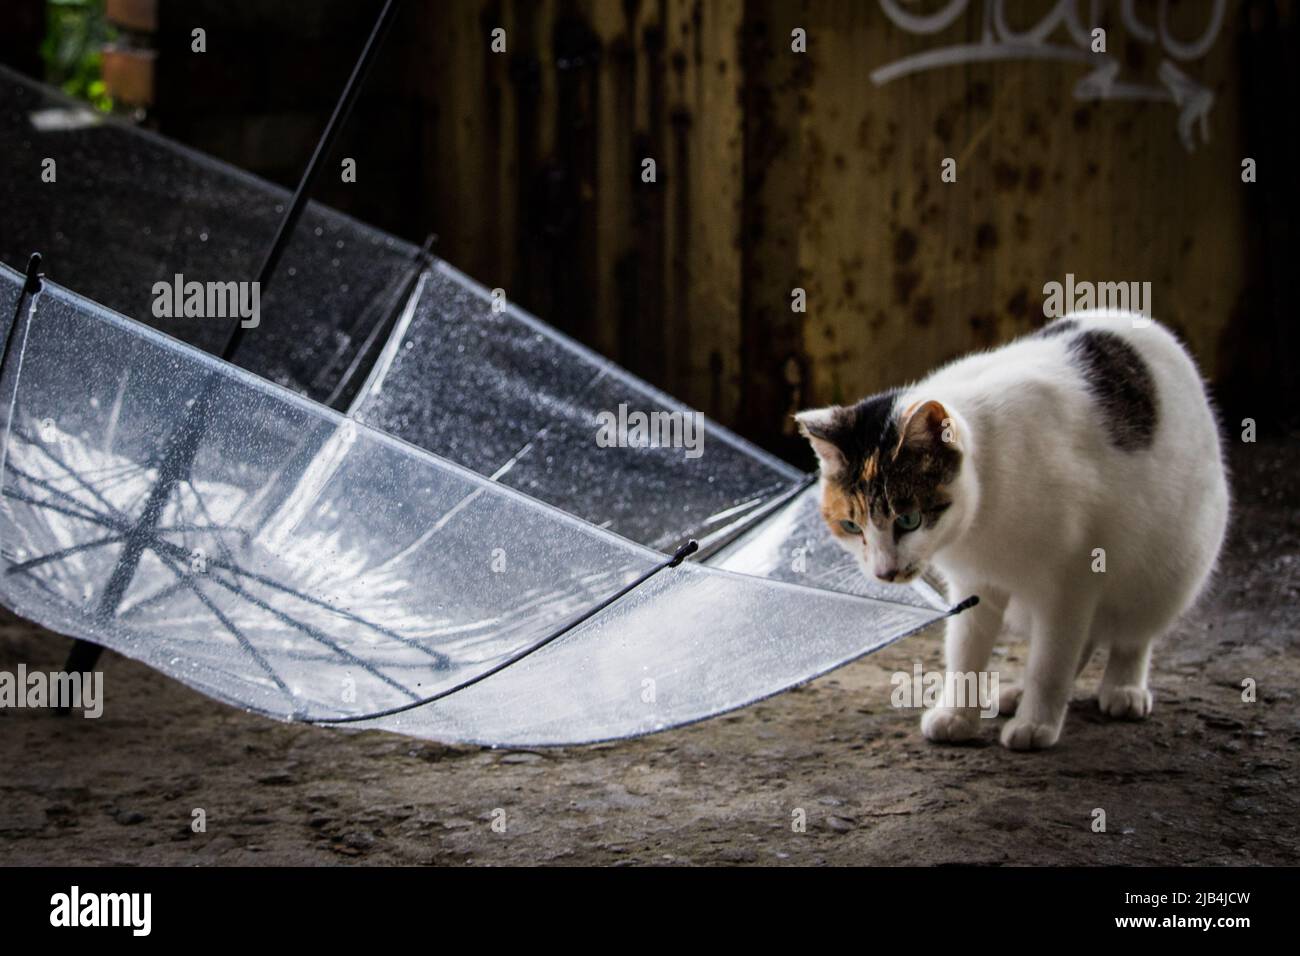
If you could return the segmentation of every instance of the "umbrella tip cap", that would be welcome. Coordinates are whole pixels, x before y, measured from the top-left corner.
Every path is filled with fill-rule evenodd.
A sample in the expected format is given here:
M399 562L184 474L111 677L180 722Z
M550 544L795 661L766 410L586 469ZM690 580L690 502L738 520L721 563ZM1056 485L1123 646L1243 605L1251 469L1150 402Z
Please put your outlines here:
M30 255L25 275L26 275L25 292L32 293L39 290L43 276L41 269L43 261L42 254L35 252Z
M691 539L678 548L668 566L675 567L682 563L687 557L697 551L699 547L697 540Z

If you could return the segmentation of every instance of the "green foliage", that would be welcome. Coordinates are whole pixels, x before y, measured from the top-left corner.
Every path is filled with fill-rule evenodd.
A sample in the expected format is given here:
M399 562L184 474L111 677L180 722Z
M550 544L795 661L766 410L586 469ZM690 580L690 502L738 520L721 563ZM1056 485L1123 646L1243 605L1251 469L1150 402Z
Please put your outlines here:
M101 50L104 44L114 39L115 33L105 19L103 0L47 0L47 29L41 52L45 64L47 81L58 86L66 93L89 102L94 108L106 112L112 109L113 104L101 76Z

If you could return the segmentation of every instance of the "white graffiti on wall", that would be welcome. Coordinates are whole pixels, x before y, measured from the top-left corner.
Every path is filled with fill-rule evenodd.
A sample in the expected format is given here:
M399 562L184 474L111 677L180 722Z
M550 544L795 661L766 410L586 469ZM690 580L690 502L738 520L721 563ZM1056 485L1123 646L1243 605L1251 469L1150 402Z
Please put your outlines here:
M1079 101L1140 100L1172 103L1179 111L1176 129L1186 150L1195 149L1195 133L1198 128L1202 142L1209 142L1208 115L1215 99L1212 92L1177 68L1171 60L1190 61L1202 58L1215 44L1224 18L1226 0L1214 0L1204 32L1192 42L1177 39L1169 29L1168 0L1159 0L1155 27L1140 21L1133 0L1120 0L1120 18L1129 36L1147 45L1158 42L1165 55L1156 74L1162 85L1120 81L1121 64L1107 53L1092 52L1092 26L1099 23L1103 0L1090 0L1087 21L1081 19L1078 0L1059 0L1034 26L1019 31L1008 26L1005 0L984 0L980 42L950 45L908 56L874 70L870 76L877 86L911 74L954 65L1016 59L1040 59L1086 64L1095 68L1076 83L1073 93ZM899 28L917 35L937 34L950 27L966 10L970 0L949 0L941 9L925 14L909 12L896 0L879 0L882 11ZM1048 40L1062 25L1071 42Z

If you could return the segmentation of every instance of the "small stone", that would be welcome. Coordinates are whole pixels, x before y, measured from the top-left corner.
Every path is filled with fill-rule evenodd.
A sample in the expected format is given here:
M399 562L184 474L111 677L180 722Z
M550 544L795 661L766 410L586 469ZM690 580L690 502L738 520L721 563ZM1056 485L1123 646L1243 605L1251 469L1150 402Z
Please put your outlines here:
M372 834L362 831L352 831L344 835L343 840L344 845L356 850L363 850L368 849L374 845L375 839Z
M1241 721L1231 718L1214 715L1207 715L1203 714L1201 717L1202 721L1209 727L1222 730L1236 730L1243 729L1244 725Z

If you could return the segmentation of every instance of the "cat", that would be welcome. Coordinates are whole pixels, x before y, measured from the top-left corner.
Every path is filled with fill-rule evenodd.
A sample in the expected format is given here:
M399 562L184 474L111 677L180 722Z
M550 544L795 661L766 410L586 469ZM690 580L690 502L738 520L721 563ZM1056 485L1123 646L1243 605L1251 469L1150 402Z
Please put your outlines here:
M1213 571L1227 528L1230 496L1215 417L1194 362L1175 337L1158 323L1133 313L1101 310L1071 314L1004 346L957 359L913 385L840 406L803 411L794 417L819 459L823 517L839 544L856 556L865 575L904 584L931 566L944 578L952 602L978 594L980 603L948 619L944 650L948 673L983 672L1003 626L1025 626L1031 639L1024 680L1000 693L1002 714L1014 713L1001 732L1002 745L1017 751L1052 747L1059 739L1075 680L1096 648L1109 652L1098 696L1099 709L1114 718L1144 719L1153 710L1147 675L1152 644L1193 603ZM931 741L958 742L978 735L980 707L947 702L922 714L922 733Z

